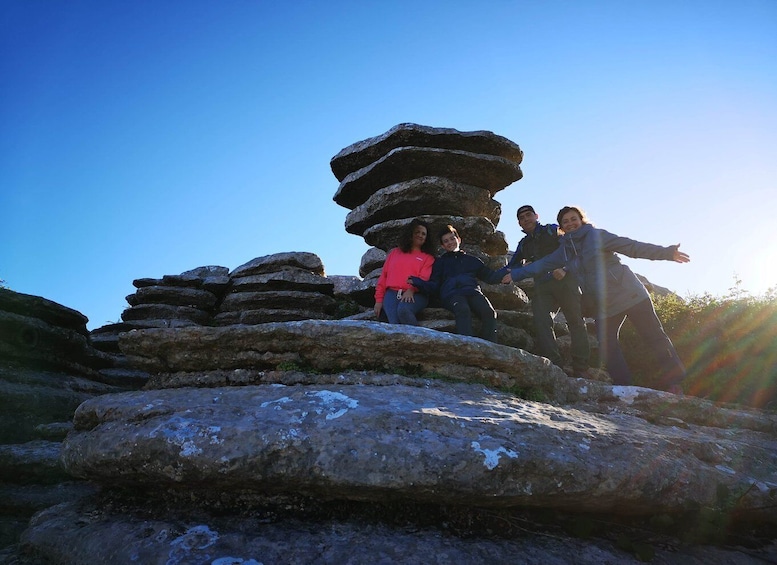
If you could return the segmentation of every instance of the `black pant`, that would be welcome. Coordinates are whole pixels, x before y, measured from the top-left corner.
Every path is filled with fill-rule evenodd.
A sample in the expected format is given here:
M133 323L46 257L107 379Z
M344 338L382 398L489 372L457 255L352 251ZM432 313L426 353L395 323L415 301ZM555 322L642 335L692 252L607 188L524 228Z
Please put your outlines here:
M480 337L489 341L496 342L496 313L489 300L482 293L477 293L470 295L458 295L448 298L444 301L444 307L454 313L456 322L456 332L461 335L474 336L472 325L472 311L481 319L481 333Z
M632 377L618 340L620 330L626 318L630 320L639 334L653 353L660 365L662 372L660 387L666 390L672 385L678 384L686 377L686 370L670 339L666 334L650 299L647 298L622 313L601 320L597 319L596 324L601 356L604 361L615 385L631 385Z

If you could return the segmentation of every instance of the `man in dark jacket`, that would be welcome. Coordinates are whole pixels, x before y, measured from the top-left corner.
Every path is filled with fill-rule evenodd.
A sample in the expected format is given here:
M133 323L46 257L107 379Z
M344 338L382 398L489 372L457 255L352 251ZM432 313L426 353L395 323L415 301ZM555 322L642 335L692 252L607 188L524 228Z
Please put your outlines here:
M481 319L480 337L496 343L496 313L489 300L483 294L477 279L494 284L499 283L503 275L487 268L481 260L460 250L461 240L456 229L449 225L440 233L440 242L446 252L435 260L429 282L415 277L409 277L408 282L425 292L438 294L444 307L455 314L457 333L461 335L474 336L472 325L472 311Z
M536 333L538 352L560 367L564 364L556 342L556 337L553 327L553 317L561 308L569 328L572 342L571 351L573 376L584 376L589 367L590 350L587 332L581 309L581 292L575 276L563 267L534 276L534 292L531 303ZM523 205L517 211L518 223L526 235L519 243L513 257L504 272L535 261L552 253L559 247L560 236L557 224L539 224L539 217L531 205Z

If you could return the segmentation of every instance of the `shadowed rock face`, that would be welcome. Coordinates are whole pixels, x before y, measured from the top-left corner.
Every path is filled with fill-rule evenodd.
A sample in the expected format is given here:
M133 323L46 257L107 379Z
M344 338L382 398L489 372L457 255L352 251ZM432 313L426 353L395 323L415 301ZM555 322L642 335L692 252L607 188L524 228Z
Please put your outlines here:
M493 224L487 219L483 217L466 217L419 215L418 218L428 223L432 234L438 233L448 224L454 225L463 240L475 246L490 255L501 255L507 253L507 245L502 232L496 231ZM403 230L414 218L404 218L384 222L372 226L365 231L363 235L367 244L387 251L397 246Z
M479 187L488 191L492 196L510 184L522 178L522 172L519 165L504 158L461 151L435 148L399 147L367 166L346 176L340 184L334 198L335 202L344 207L351 209L362 204L379 189L396 183L429 176L445 177L453 181Z
M0 311L7 312L36 319L50 325L76 331L83 335L87 335L86 325L88 321L87 317L77 311L41 297L20 293L6 289L0 287Z
M409 123L404 123L395 126L383 134L353 144L340 151L330 162L331 168L336 178L341 181L348 175L374 162L392 150L401 147L426 147L459 150L501 157L518 164L522 161L523 153L518 145L508 139L488 131L463 132L449 128L436 128Z
M346 218L345 225L346 231L362 236L366 229L376 224L397 218L404 218L425 215L476 216L485 217L495 225L499 222L501 211L499 203L492 199L487 190L454 182L440 177L425 177L395 184L379 190L364 203L351 211ZM429 235L437 241L436 233Z

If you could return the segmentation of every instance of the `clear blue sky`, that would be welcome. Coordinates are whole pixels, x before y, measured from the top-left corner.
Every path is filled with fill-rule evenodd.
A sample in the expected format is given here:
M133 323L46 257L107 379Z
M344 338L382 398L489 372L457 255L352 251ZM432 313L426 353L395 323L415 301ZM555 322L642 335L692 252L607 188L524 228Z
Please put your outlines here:
M513 140L524 149L524 179L497 194L503 208L500 228L513 248L521 234L514 217L517 206L532 202L544 222L554 219L561 205L580 204L599 227L638 240L667 245L679 242L692 259L690 264L628 260L634 270L681 294L724 294L738 276L745 289L756 295L777 284L777 240L770 222L777 209L777 0L453 1L201 1L5 0L0 11L0 276L12 290L43 296L86 314L90 329L119 320L134 278L163 276L210 264L234 268L258 256L285 251L310 251L320 255L329 274L355 275L367 245L342 227L348 210L331 201L338 185L328 162L341 148L405 122L470 131L489 130Z

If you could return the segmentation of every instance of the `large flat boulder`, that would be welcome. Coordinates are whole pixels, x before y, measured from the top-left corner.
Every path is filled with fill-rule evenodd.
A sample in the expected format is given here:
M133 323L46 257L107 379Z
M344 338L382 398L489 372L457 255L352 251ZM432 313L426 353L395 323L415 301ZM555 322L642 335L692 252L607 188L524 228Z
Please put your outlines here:
M524 155L518 145L508 139L488 131L478 131L464 132L449 128L438 128L409 123L401 123L382 134L357 142L343 149L331 159L330 166L336 178L341 181L349 174L367 166L385 155L393 149L410 146L460 150L475 153L498 156L520 164Z
M111 485L177 487L231 492L300 493L315 498L377 501L404 500L450 505L551 508L567 511L645 515L682 512L691 507L718 507L725 492L732 511L757 521L777 522L777 452L773 435L750 430L659 423L618 411L605 413L524 400L477 385L441 383L419 386L266 385L204 389L188 388L129 392L95 398L81 405L74 416L74 429L62 445L62 462L71 475Z
M333 199L339 205L351 209L362 204L379 189L401 182L428 176L443 177L453 181L486 189L492 196L523 176L520 166L514 162L501 157L455 150L419 147L400 147L393 150L373 163L351 173L342 180Z

